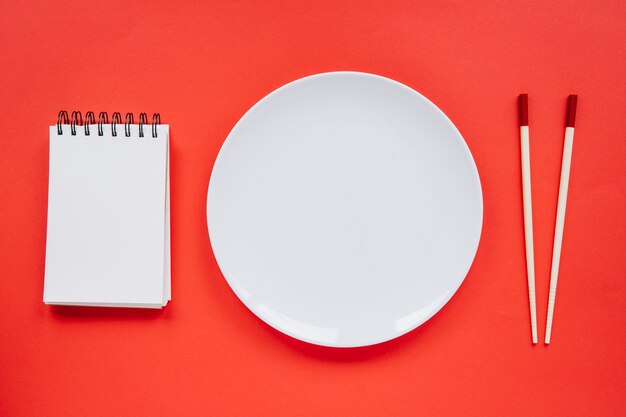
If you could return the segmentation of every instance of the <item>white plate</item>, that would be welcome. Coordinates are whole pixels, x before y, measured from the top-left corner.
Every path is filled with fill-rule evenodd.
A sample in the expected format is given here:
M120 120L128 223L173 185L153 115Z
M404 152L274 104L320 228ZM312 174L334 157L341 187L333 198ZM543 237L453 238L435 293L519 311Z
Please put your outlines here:
M213 169L208 191L207 214L210 239L219 267L236 295L257 316L281 332L310 343L338 347L366 346L393 339L417 327L439 311L460 286L475 256L481 232L483 211L481 186L475 163L463 138L444 113L423 96L404 85L383 77L357 72L333 72L306 77L279 88L252 107L235 126L222 146Z

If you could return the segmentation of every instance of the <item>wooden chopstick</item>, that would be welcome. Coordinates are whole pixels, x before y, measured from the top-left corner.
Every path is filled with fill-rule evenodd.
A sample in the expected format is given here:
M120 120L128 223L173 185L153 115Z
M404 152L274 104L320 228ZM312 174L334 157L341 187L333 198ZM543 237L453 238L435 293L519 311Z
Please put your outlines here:
M574 130L577 102L577 95L569 95L568 104L565 133L560 182L555 229L550 284L545 339L545 344L550 344L556 293L560 260L568 190L574 134Z
M533 233L531 184L530 165L529 136L528 107L528 94L520 94L519 99L520 143L521 141L521 161L522 181L524 222L527 272L530 315L532 339L532 343L536 344L538 340L537 331L536 302L535 279L534 256Z

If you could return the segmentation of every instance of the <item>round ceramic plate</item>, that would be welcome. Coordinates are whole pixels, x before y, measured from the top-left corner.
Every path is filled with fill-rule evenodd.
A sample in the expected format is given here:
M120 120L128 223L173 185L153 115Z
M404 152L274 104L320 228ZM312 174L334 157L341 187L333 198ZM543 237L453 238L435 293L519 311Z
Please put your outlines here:
M393 339L419 326L442 308L462 283L475 256L481 232L483 211L481 186L474 160L462 136L444 113L422 95L404 85L384 77L354 72L333 72L306 77L279 88L254 105L234 127L219 152L210 180L207 205L208 227L212 248L222 273L237 296L258 317L281 332L310 343L336 347L366 346Z

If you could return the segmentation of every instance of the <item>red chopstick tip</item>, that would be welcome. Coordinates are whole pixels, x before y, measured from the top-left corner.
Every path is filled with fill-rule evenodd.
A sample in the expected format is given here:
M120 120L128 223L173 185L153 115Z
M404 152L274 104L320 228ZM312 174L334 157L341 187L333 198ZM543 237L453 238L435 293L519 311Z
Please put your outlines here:
M566 127L572 127L572 129L575 125L575 121L577 105L577 95L569 95L568 101L567 114L566 123Z
M527 126L529 125L528 118L528 94L519 94L519 120L520 126Z

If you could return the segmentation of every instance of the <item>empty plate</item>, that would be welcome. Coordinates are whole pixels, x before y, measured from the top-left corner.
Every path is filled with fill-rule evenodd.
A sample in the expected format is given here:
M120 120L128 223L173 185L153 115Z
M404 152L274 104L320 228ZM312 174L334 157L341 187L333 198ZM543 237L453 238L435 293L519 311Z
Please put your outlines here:
M483 210L481 186L475 163L465 141L446 115L426 98L405 85L381 76L355 72L335 72L310 76L285 85L259 101L237 123L222 146L213 169L208 190L207 213L209 234L216 261L233 291L252 312L279 331L306 342L333 347L354 347L374 344L395 338L419 326L441 309L461 285L474 259L481 233Z

